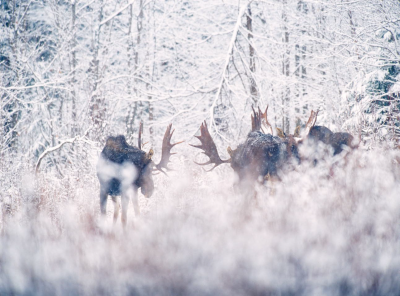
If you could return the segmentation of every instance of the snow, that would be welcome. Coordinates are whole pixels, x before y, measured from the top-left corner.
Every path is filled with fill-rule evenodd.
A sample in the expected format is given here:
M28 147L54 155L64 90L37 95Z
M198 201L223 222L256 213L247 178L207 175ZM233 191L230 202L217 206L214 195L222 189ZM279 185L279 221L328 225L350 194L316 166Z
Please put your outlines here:
M41 174L37 180L38 204L33 201L21 207L20 211L29 213L29 219L15 213L3 215L2 235L0 239L2 264L0 287L1 293L65 294L76 293L91 294L95 291L125 294L136 293L141 295L156 294L247 294L259 291L269 291L275 293L296 293L336 295L346 288L356 294L367 293L390 294L399 289L398 266L400 262L399 225L400 202L398 198L400 168L392 163L394 153L356 151L348 158L322 159L316 168L304 163L284 176L282 182L254 187L258 195L242 195L234 190L234 175L229 166L222 166L211 173L206 173L184 156L174 160L175 171L166 176L161 174L154 177L156 188L154 196L148 200L141 195L139 199L142 215L136 218L131 204L128 213L128 226L124 231L120 221L113 225L111 207L104 222L99 215L99 190L95 176L87 176L86 180L66 182ZM67 197L67 187L75 189Z

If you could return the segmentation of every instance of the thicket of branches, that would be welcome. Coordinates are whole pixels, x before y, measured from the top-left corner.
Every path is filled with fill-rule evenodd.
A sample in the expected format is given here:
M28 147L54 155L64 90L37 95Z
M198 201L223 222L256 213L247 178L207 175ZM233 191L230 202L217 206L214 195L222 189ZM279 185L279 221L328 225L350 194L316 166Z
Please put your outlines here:
M372 148L381 144L396 145L399 136L400 46L400 6L397 0L347 1L340 0L202 1L104 1L12 0L1 2L0 56L1 136L0 148L3 166L25 164L32 166L46 148L54 147L78 136L85 139L46 157L44 168L56 168L60 174L64 166L75 168L82 165L80 160L88 158L86 144L99 147L107 135L124 133L132 142L140 120L144 122L151 145L158 147L165 125L172 121L178 128L178 136L189 141L205 118L218 141L237 143L249 130L249 113L252 105L269 106L270 123L292 133L297 124L305 121L311 109L320 109L318 122L336 131L349 131L357 137L361 135L366 147Z

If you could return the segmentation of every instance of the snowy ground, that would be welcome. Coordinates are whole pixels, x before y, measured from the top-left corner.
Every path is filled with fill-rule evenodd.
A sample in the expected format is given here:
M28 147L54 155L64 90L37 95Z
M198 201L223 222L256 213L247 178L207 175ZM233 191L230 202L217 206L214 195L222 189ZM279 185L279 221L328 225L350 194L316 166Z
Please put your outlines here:
M228 165L207 174L183 156L174 160L177 170L167 177L162 174L155 176L156 192L151 199L140 198L142 216L136 218L130 203L127 228L124 232L120 221L114 226L112 220L112 201L108 201L108 218L102 223L99 219L98 183L95 175L67 177L61 180L47 174L39 175L36 185L28 173L23 176L20 188L10 189L2 201L0 248L0 295L400 295L400 167L391 151L366 152L359 150L346 160L320 162L316 169L306 163L284 177L284 181L271 187L257 186L257 197L246 197L236 192L233 187L235 177Z

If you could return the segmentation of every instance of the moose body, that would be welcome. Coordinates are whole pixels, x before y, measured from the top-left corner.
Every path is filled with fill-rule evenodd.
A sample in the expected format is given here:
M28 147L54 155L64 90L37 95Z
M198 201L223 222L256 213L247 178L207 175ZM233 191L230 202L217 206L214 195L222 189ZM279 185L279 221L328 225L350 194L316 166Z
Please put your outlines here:
M289 159L289 155L287 152L287 144L281 139L268 134L264 134L259 131L251 131L248 135L244 143L237 146L237 148L230 153L231 157L231 167L239 177L239 180L251 180L264 179L268 176L274 177L278 177L278 173Z
M353 144L354 137L350 133L340 132L334 133L329 129L323 126L314 126L310 131L309 136L308 134L308 139L315 142L321 142L332 147L333 151L333 155L339 154L343 151L343 147L346 146L352 149L356 148L358 146Z
M282 139L268 133L273 130L267 119L267 109L263 114L260 109L257 113L253 108L252 123L252 130L248 135L245 141L234 150L229 147L227 149L230 156L229 160L222 160L219 156L216 146L208 130L206 122L203 123L200 128L201 136L196 136L200 141L202 145L191 145L194 147L204 150L204 154L209 157L209 161L198 165L215 164L211 170L223 163L229 163L239 178L239 184L251 184L255 181L264 181L271 178L276 179L280 179L278 174L292 159L296 162L300 161L296 142L293 137Z
M116 197L121 195L122 213L122 222L125 227L127 220L127 210L129 202L129 196L133 191L133 202L135 214L139 216L140 212L138 202L138 190L140 187L142 194L146 197L151 197L154 191L154 184L152 174L154 167L163 173L163 169L168 169L167 165L171 155L170 151L172 147L180 143L171 144L170 142L173 132L171 133L171 125L168 126L164 136L162 148L162 156L159 164L155 165L152 159L153 153L152 149L147 153L141 149L141 137L142 125L140 125L138 147L129 145L123 135L108 137L106 144L101 153L99 159L97 166L97 174L100 184L100 207L102 216L106 214L107 197L110 195L114 203L114 222L118 219L119 207Z
M101 212L104 216L106 213L107 198L110 194L114 203L114 221L118 218L119 206L116 197L121 195L122 213L122 222L126 225L127 207L129 200L129 192L133 191L133 203L135 212L138 216L140 213L137 192L140 187L143 195L149 197L153 194L154 188L154 183L152 177L152 171L153 167L150 155L136 147L128 145L123 135L115 137L109 137L104 148L101 153L97 167L97 174L100 184L100 206Z
M101 154L102 159L111 163L116 164L118 168L122 168L132 165L134 177L132 175L132 184L136 189L141 188L142 194L149 197L152 195L154 188L154 184L150 172L152 168L150 164L151 160L147 154L143 151L134 146L130 146L126 141L124 136L121 135L116 137L109 137L105 146ZM116 176L110 180L106 187L109 195L119 195L121 192L121 178L123 179L120 172L117 172ZM101 176L97 175L101 178Z

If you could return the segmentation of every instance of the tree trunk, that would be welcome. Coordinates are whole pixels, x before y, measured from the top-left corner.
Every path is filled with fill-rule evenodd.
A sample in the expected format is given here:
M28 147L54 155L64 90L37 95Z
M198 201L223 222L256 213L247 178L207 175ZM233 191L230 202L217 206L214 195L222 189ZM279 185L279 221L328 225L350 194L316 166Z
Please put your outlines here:
M98 16L98 26L95 32L93 43L93 58L91 62L90 68L91 80L92 84L91 95L91 116L94 127L93 131L93 135L95 139L100 139L100 134L101 129L105 116L105 112L102 100L100 95L98 92L98 85L100 76L99 69L99 60L100 42L101 30L102 26L101 24L103 17L103 0L100 0L99 3L100 6Z
M283 39L285 51L283 56L282 69L282 74L288 78L290 74L290 59L289 36L289 32L287 26L288 20L287 22L286 5L286 0L284 0L284 4L282 16L283 24L283 33L284 31ZM283 112L282 121L282 127L286 134L290 134L290 120L289 116L290 112L290 89L288 85L283 93L282 100L282 114Z
M143 0L139 0L139 13L136 24L137 28L136 45L136 50L134 45L132 30L134 13L133 15L133 5L130 6L130 11L128 35L128 54L129 80L128 91L130 95L134 94L137 99L137 89L136 87L137 83L141 83L135 78L132 78L133 75L137 75L136 71L137 71L139 63L139 50L141 43L142 32L143 26ZM140 112L141 106L140 102L136 101L128 104L128 114L126 118L126 125L127 133L129 136L134 134L135 126L135 120L140 117ZM131 62L133 56L133 66Z
M249 3L246 19L247 17L247 22L246 27L248 31L249 51L249 63L250 73L250 92L252 100L252 102L254 106L258 106L259 97L255 79L254 78L255 73L256 69L255 60L255 52L254 48L252 44L253 34L252 17L252 13L251 8Z
M72 34L71 45L71 64L72 72L71 70L72 75L70 83L71 91L71 100L72 106L71 115L72 123L71 132L71 136L75 136L77 132L77 123L76 102L76 98L75 85L77 80L76 79L76 67L77 63L76 58L76 25L75 27L76 21L76 1L78 0L74 0L72 1L71 12L71 30Z

